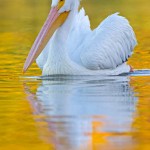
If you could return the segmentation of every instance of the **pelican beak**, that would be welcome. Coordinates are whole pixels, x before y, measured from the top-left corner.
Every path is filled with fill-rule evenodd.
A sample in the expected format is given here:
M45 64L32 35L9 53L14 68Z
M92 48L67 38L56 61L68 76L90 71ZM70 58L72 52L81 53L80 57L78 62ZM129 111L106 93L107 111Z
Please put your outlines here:
M62 7L63 3L59 3L59 5L55 7L52 7L52 8L42 28L33 45L29 53L24 65L23 69L23 73L25 73L30 66L36 59L40 54L44 48L47 44L49 40L52 36L53 34L56 30L58 28L63 24L68 16L69 12L70 11L61 13L58 12L61 7Z

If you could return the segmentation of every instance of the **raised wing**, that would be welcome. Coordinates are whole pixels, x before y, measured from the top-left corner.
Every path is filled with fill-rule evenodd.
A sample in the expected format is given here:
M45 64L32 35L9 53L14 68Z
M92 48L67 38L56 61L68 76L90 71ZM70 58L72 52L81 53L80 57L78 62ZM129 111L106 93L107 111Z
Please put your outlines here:
M131 55L134 48L137 44L136 38L133 30L128 21L128 20L123 17L118 15L118 13L115 13L107 18L94 30L92 34L91 33L83 43L78 49L78 53L80 60L77 62L82 63L82 65L89 69L95 70L102 69L113 69L127 61L128 59Z

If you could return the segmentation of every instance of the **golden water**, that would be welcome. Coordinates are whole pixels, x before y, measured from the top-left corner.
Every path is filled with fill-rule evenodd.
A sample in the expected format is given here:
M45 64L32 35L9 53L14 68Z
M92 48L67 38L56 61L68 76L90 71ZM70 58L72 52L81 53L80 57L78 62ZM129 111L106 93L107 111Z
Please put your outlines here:
M50 9L50 0L0 0L0 77L0 150L8 150L12 149L19 150L96 150L112 150L127 150L131 149L136 150L150 150L150 76L146 74L134 76L108 77L103 78L97 77L74 77L74 80L67 77L58 78L52 77L48 80L44 81L33 78L25 78L22 74L22 67L26 56ZM118 11L129 19L136 33L139 45L136 47L135 52L129 62L135 69L146 69L150 68L150 45L149 41L150 37L150 8L149 10L150 0L83 0L82 4L90 18L92 28L96 27L100 21L110 14ZM41 73L35 63L25 76L39 76Z

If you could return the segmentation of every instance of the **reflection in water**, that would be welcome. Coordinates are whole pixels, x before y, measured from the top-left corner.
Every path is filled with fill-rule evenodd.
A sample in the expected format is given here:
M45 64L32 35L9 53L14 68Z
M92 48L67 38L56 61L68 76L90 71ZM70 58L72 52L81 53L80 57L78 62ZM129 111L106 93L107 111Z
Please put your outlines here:
M100 148L113 149L113 146L117 147L121 149L121 145L125 143L127 148L133 142L130 136L132 129L133 116L135 111L136 102L137 98L134 97L134 93L132 89L129 84L130 78L125 76L115 77L74 77L74 80L70 77L64 76L66 77L51 77L47 80L43 80L41 85L37 88L36 94L32 93L30 87L25 84L25 91L28 95L28 99L33 109L33 112L37 119L36 119L39 130L40 138L54 145L54 149L61 150L76 150L81 149L85 150L90 149L98 149ZM43 136L43 124L49 134Z

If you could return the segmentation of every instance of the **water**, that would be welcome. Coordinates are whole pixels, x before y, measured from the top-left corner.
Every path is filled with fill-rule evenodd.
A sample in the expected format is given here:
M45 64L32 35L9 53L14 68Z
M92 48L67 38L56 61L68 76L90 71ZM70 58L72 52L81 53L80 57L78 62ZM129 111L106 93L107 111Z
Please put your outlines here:
M23 64L27 54L48 13L50 4L49 0L29 0L15 0L11 1L7 0L1 0L0 23L0 61L1 59L0 68L0 149L5 150L9 149L24 150L101 150L130 150L150 150L150 110L149 112L150 104L150 52L149 36L150 26L150 13L149 6L150 2L147 0L132 0L122 1L124 0L107 1L91 0L83 1L82 4L86 9L91 19L92 28L96 27L100 21L110 14L118 11L129 19L136 33L139 44L136 48L132 58L129 60L129 64L137 69L134 73L126 75L109 77L91 76L52 76L45 78L40 77L41 73L35 63L25 76L21 73Z

